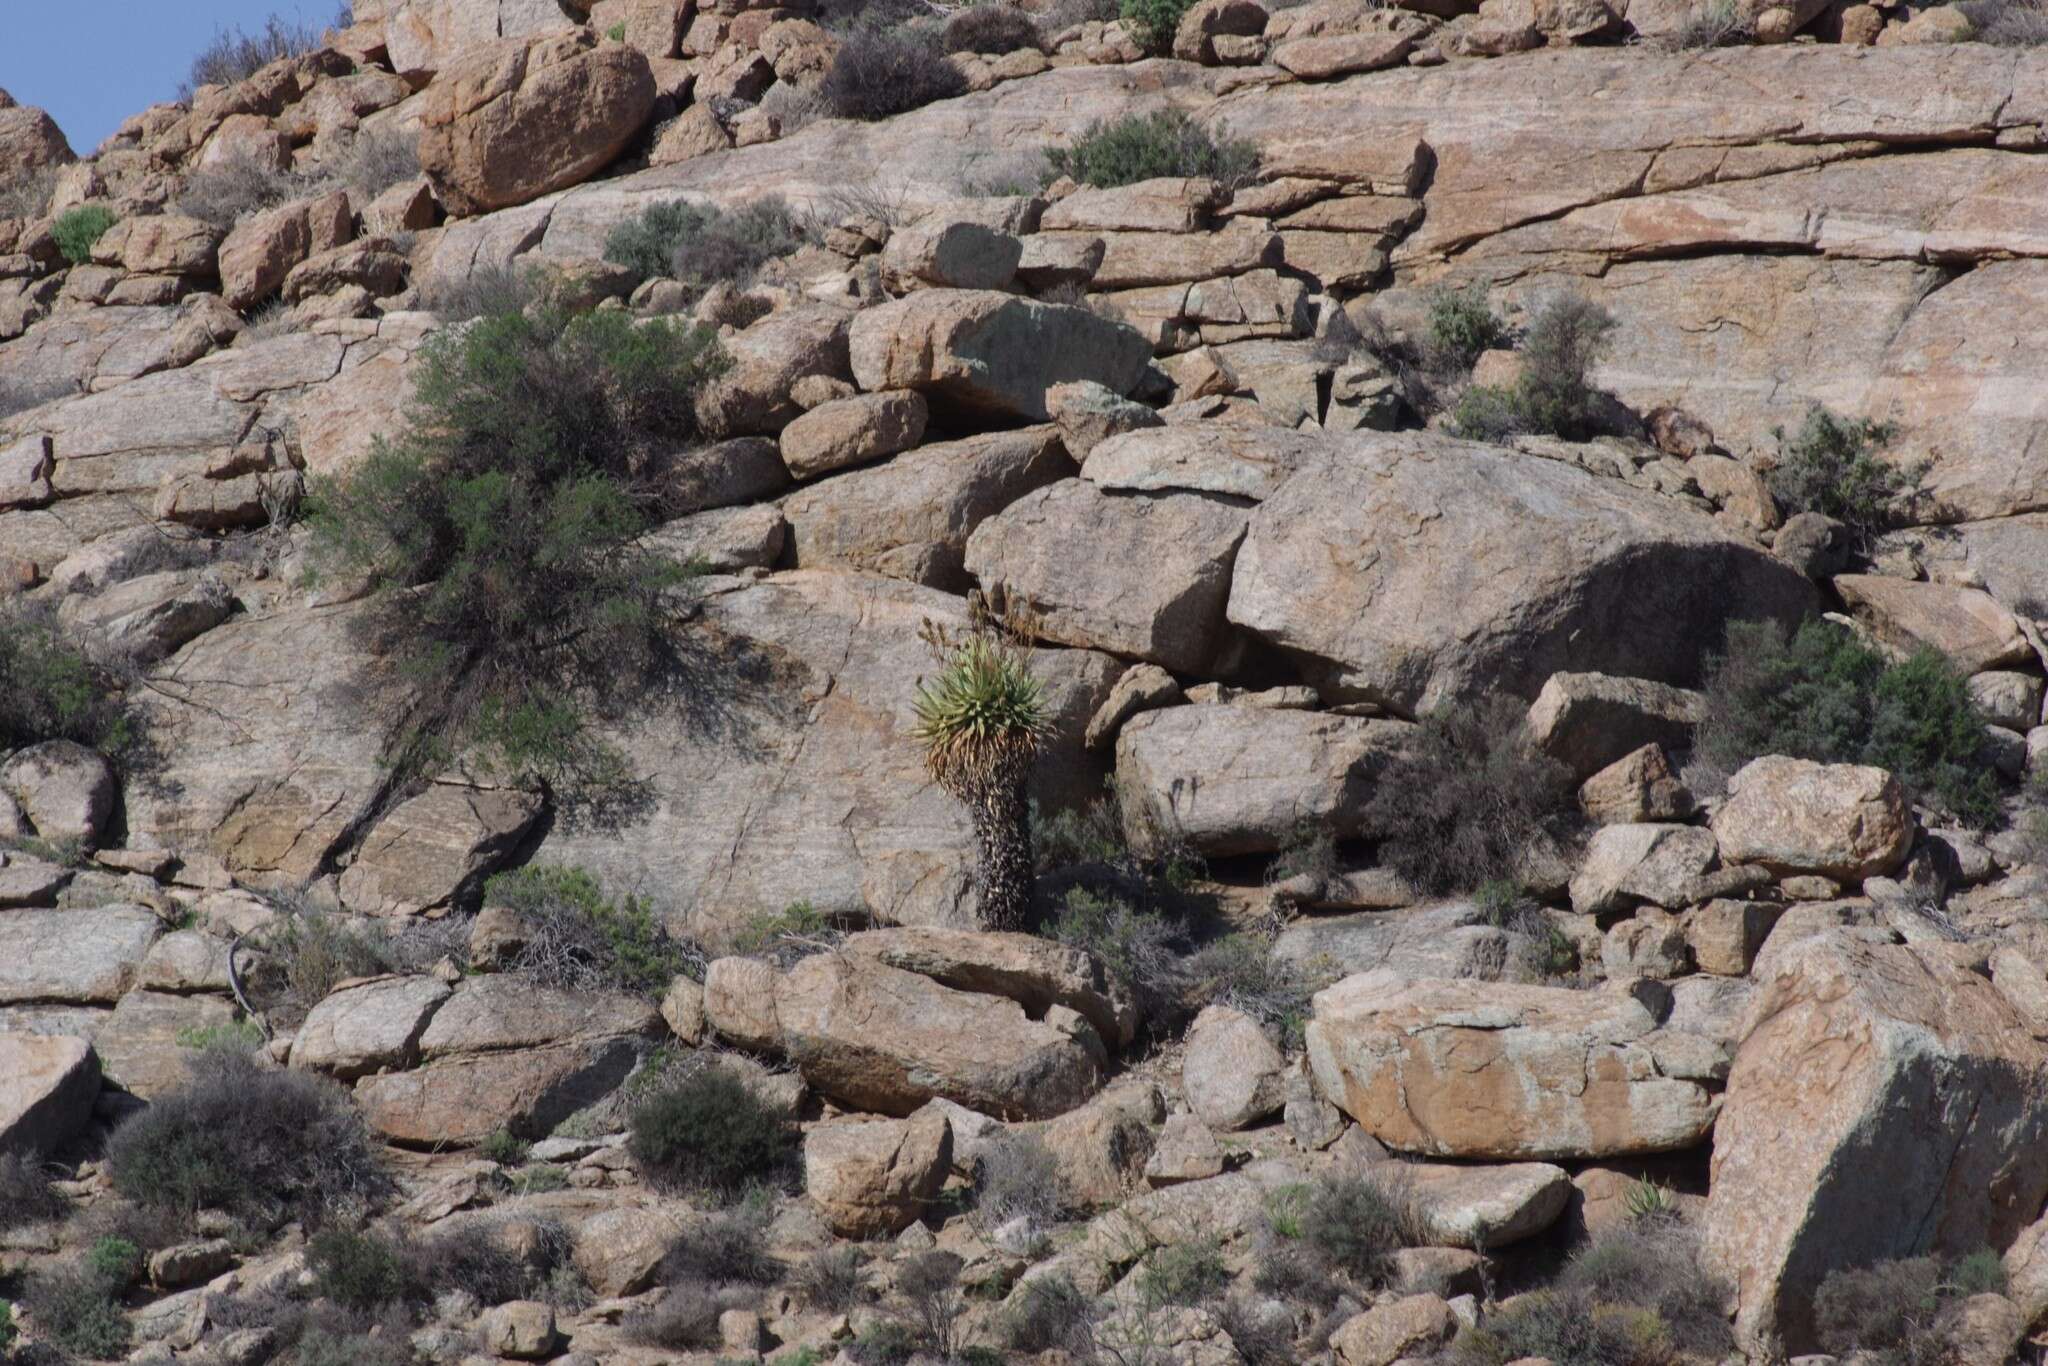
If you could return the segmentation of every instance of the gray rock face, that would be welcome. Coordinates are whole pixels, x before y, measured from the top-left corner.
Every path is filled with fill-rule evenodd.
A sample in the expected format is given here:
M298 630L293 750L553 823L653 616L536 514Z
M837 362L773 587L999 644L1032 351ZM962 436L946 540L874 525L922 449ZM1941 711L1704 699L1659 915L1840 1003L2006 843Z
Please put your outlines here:
M898 1116L907 1115L935 1097L1006 1119L1041 1119L1073 1109L1092 1095L1100 1081L1101 1044L1085 1026L1079 1039L1045 1022L1030 1020L1016 1001L950 989L920 975L842 955L820 954L806 958L776 981L774 996L783 1049L814 1088L854 1108Z
M1181 1067L1182 1086L1194 1114L1210 1129L1228 1132L1248 1128L1280 1111L1286 1100L1285 1058L1256 1022L1233 1007L1214 1005L1205 1008L1189 1028Z
M3 920L8 951L0 955L0 1005L48 1004L111 1005L125 994L162 926L153 912L134 906L110 906L92 910L22 910L7 913Z
M337 990L314 1007L293 1038L290 1066L321 1071L346 1082L373 1072L409 1066L416 1060L420 1035L435 1012L452 995L449 987L435 978L422 976L377 979Z
M40 838L55 843L74 843L86 849L93 848L112 810L116 787L112 766L98 753L72 741L55 740L25 747L0 764L0 793L12 798Z
M1701 646L1729 615L1793 619L1813 604L1813 587L1791 567L1721 532L1709 518L1665 499L1558 464L1432 435L1359 433L1339 441L1336 458L1296 474L1254 511L1232 582L1228 618L1295 654L1328 701L1377 701L1409 713L1498 690L1532 696L1551 674L1571 669L1681 682L1696 678Z
M1411 727L1399 722L1225 705L1172 707L1143 713L1126 722L1118 738L1116 771L1127 835L1136 849L1159 850L1180 839L1210 857L1275 851L1285 846L1305 823L1344 839L1359 834L1362 808L1380 768L1397 750Z
M1302 917L1285 928L1274 944L1274 955L1305 970L1352 974L1382 969L1405 977L1496 981L1510 975L1519 958L1532 947L1524 935L1481 923L1479 910L1467 901L1440 905L1335 916Z
M1223 611L1246 518L1242 509L1196 494L1117 495L1103 492L1086 480L1068 479L1028 495L978 528L968 541L965 566L987 592L1038 617L1037 629L1045 638L1137 657L1179 672L1203 672L1223 645L1226 630Z
M1136 331L1079 307L1043 303L994 292L931 288L859 314L851 328L850 351L855 379L863 390L919 389L937 404L987 416L1047 421L1046 393L1053 385L1093 379L1119 395L1129 394L1143 373L1152 349Z
M1044 426L929 445L871 467L842 474L802 489L783 500L798 567L845 565L955 592L967 586L963 560L968 539L978 526L1031 491L1072 474L1073 468L1054 429Z

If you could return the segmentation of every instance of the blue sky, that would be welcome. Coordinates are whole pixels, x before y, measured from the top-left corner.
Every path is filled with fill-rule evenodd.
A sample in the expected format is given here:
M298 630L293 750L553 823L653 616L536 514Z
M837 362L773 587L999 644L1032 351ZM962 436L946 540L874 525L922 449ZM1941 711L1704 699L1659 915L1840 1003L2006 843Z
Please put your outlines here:
M340 8L338 0L59 0L55 3L6 0L5 39L0 41L0 85L22 103L48 109L79 154L88 154L128 116L158 101L174 98L194 56L220 29L238 26L253 33L272 12L289 20L326 25Z

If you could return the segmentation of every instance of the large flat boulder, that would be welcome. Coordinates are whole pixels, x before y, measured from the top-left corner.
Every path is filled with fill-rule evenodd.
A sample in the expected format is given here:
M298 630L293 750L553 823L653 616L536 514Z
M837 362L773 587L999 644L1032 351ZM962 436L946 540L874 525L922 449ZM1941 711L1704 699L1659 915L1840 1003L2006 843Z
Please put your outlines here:
M1078 306L1045 303L992 291L929 289L860 313L849 336L854 377L863 390L918 389L935 403L988 417L1047 421L1046 391L1055 385L1084 380L1099 382L1120 396L1131 392L1144 372L1152 350L1139 332Z
M968 539L977 527L1031 491L1073 474L1056 428L1041 426L928 445L877 465L844 473L804 487L782 501L798 566L846 565L950 591L961 591L967 583L963 562Z
M848 955L811 955L777 979L773 993L782 1047L812 1087L848 1106L889 1115L906 1116L933 1098L943 1098L1002 1119L1042 1119L1073 1109L1091 1096L1099 1084L1103 1059L1100 1042L1084 1024L1079 1036L1030 1017L1015 1000L950 989L923 976Z
M892 1237L926 1212L946 1180L952 1166L952 1132L946 1117L935 1109L923 1109L909 1119L847 1118L812 1126L804 1136L804 1190L837 1235L852 1238Z
M112 1005L127 992L162 926L155 914L139 906L108 906L90 910L16 910L0 916L7 948L0 956L0 1005Z
M522 204L585 179L617 157L649 117L657 92L646 56L623 44L598 43L596 35L583 30L530 41L511 39L472 51L444 70L429 87L420 112L419 160L444 206L455 215L470 215Z
M1295 655L1328 701L1376 701L1410 714L1500 690L1532 697L1553 673L1591 671L1684 684L1697 679L1702 647L1730 617L1798 619L1815 601L1805 578L1752 544L1725 535L1708 516L1672 501L1565 465L1431 434L1357 433L1335 442L1335 458L1298 472L1253 511L1232 581L1228 617Z
M1178 672L1203 673L1226 641L1224 608L1247 515L1240 507L1194 493L1112 494L1083 479L1068 479L1028 494L982 525L968 539L964 565L985 590L1033 616L1036 631L1046 639L1093 647L1152 662Z
M1307 1036L1309 1060L1320 1090L1380 1142L1397 1151L1457 1158L1566 1160L1677 1150L1700 1142L1712 1128L1720 1100L1698 1080L1666 1074L1683 1068L1679 1050L1657 1036L1658 1021L1634 996L1502 983L1409 979L1379 970L1350 977L1315 995Z
M1225 705L1176 706L1142 713L1125 723L1118 737L1116 775L1126 834L1136 848L1159 852L1180 841L1209 857L1274 852L1290 844L1306 824L1341 839L1360 835L1363 806L1383 765L1397 752L1411 728L1405 723L1306 712Z
M417 1059L419 1037L434 1013L451 996L451 988L434 977L424 976L376 978L334 991L314 1007L293 1038L290 1059L291 1067L321 1071L348 1082L366 1074L411 1066Z
M0 1152L47 1153L69 1140L89 1121L100 1087L100 1064L90 1042L73 1036L0 1032Z
M1816 873L1850 882L1891 871L1906 856L1916 827L1899 781L1886 770L1867 766L1831 764L1767 755L1751 762L1729 779L1727 801L1715 812L1711 823L1722 857L1733 863L1758 863L1783 874Z
M1812 934L1779 956L1749 1009L1715 1137L1705 1246L1709 1264L1737 1287L1737 1333L1752 1355L1794 1355L1813 1350L1812 1295L1829 1271L1931 1252L1957 1256L1986 1246L2002 1249L2033 1221L2048 1193L2048 1166L2038 1157L2048 1137L2048 1049L1992 983L1938 944L1878 944L1847 930Z

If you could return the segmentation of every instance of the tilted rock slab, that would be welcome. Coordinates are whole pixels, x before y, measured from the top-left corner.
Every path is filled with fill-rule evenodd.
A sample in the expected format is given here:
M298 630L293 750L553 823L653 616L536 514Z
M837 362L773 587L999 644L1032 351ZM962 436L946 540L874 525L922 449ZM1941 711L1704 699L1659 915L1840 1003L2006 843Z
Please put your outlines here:
M595 35L582 31L527 40L508 40L463 56L428 87L421 112L420 163L450 213L466 215L514 206L578 183L613 160L644 124L655 103L655 84L646 57L628 46L598 42Z
M1078 1035L1030 1018L1016 1001L948 988L921 975L843 954L825 953L809 956L776 980L774 999L783 1048L811 1086L848 1106L889 1115L905 1116L937 1096L1003 1119L1042 1119L1070 1110L1085 1101L1099 1085L1104 1059L1101 1042L1083 1023Z
M1048 421L1045 391L1061 383L1092 379L1122 396L1136 387L1150 357L1150 347L1136 331L1077 306L1045 303L992 291L931 289L861 312L851 325L850 354L855 379L863 390L919 389L932 400L987 417Z
M1729 537L1710 518L1676 502L1553 462L1427 433L1356 433L1333 443L1334 458L1298 472L1253 511L1232 579L1228 619L1293 652L1327 701L1373 701L1411 714L1499 690L1530 697L1557 671L1592 671L1679 683L1697 676L1701 640L1715 637L1728 617L1797 620L1816 600L1805 577L1752 544Z
M850 1238L891 1237L923 1214L936 1198L951 1169L953 1144L950 1124L942 1113L928 1108L908 1119L848 1118L812 1126L804 1135L804 1189L837 1235Z
M1779 956L1749 1010L1716 1132L1706 1230L1707 1262L1737 1286L1737 1334L1753 1356L1814 1351L1810 1298L1828 1272L1883 1260L2006 1246L2034 1220L2048 1194L2048 1050L2012 1005L1951 946L1875 944L1847 930L1812 935Z
M0 1152L47 1153L70 1139L89 1121L100 1086L100 1065L90 1043L74 1036L0 1032Z
M1042 1018L1049 1006L1063 1005L1085 1017L1105 1042L1120 1047L1133 1039L1138 1021L1135 1004L1111 982L1101 963L1090 953L1032 934L925 927L905 927L862 932L847 937L842 951L927 977L958 990L1005 997L1018 1002L1035 1018Z
M1702 1141L1713 1126L1720 1100L1699 1081L1666 1074L1681 1050L1659 1036L1656 1018L1633 997L1503 983L1409 979L1377 970L1351 977L1315 995L1307 1037L1308 1055L1319 1089L1374 1137L1396 1151L1460 1158L1564 1160L1677 1150Z
M1401 722L1227 705L1173 706L1140 714L1126 722L1118 737L1116 774L1126 832L1134 847L1157 853L1180 841L1211 857L1274 851L1286 846L1306 822L1341 839L1359 836L1364 804L1379 773L1414 728Z

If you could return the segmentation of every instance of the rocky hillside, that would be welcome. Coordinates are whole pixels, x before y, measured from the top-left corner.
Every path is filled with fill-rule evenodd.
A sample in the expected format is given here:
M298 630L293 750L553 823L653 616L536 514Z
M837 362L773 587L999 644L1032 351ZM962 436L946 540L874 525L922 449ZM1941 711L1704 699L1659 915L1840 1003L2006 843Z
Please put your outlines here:
M2026 0L1935 6L1658 0L1346 0L756 7L732 0L357 0L345 25L133 118L89 157L0 91L0 1357L388 1366L497 1360L1647 1366L1716 1362L1999 1363L2048 1349L2048 473L2048 21Z

